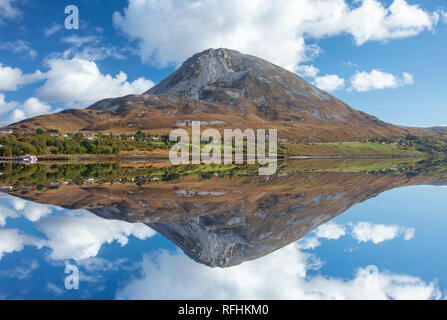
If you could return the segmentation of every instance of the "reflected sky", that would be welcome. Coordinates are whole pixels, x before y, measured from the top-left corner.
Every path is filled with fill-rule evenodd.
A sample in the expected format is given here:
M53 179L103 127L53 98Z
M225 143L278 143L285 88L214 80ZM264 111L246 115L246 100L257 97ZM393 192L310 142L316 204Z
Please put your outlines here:
M445 298L447 261L445 253L447 240L444 230L447 226L447 188L435 186L410 186L387 191L369 200L355 205L329 222L313 230L299 240L263 257L227 268L212 268L192 260L171 242L144 224L104 219L85 210L69 210L58 207L35 203L5 194L0 194L0 297L6 299L85 299L252 299L260 298L271 299L397 299L403 298L428 299ZM66 263L78 266L80 273L79 290L66 290L64 285Z

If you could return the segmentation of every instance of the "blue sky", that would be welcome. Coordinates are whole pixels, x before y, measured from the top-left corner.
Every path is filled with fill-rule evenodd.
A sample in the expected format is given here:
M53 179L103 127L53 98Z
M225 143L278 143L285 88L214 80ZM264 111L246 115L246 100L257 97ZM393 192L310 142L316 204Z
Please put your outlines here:
M60 1L0 0L0 125L28 117L73 107L82 108L102 98L142 92L168 75L192 54L213 47L227 47L262 57L301 75L356 108L393 123L414 126L447 125L447 61L447 6L444 0L417 1L411 0L378 1L320 0L320 2L306 0L204 1L169 0L161 1L116 1L82 0ZM80 30L68 30L64 28L66 5L75 5L79 8Z

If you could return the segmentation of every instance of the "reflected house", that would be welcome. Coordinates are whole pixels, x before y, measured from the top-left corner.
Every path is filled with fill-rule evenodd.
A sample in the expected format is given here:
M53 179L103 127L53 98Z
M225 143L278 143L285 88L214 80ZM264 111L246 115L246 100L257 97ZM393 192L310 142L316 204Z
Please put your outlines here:
M80 186L62 185L56 190L49 191L36 188L17 188L1 191L32 201L73 209L85 209L105 219L121 220L133 223L143 223L155 230L178 246L193 260L211 267L229 267L262 257L298 240L314 229L339 215L354 205L376 196L384 191L399 187L421 184L443 184L447 179L446 170L438 170L441 165L437 164L433 171L423 163L413 171L379 170L372 172L335 172L323 170L319 172L305 172L294 168L294 163L288 165L268 180L257 175L211 176L207 179L186 176L175 181L159 181L140 186L133 183L88 183ZM300 165L305 167L305 160L301 160ZM124 181L132 181L131 177L127 177ZM329 160L321 160L325 163Z

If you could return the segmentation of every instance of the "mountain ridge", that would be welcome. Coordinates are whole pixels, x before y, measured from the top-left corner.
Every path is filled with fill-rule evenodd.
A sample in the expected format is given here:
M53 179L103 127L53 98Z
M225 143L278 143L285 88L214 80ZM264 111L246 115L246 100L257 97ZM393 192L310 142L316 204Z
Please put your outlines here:
M243 54L234 50L220 48L206 50L191 57L177 70L158 84L141 95L130 95L122 97L104 99L83 110L66 110L59 113L35 117L7 126L8 129L25 130L34 130L39 127L58 129L62 132L75 131L113 133L128 133L140 130L155 134L167 134L174 128L185 127L192 121L202 121L205 126L214 126L220 130L224 128L277 128L279 137L285 140L296 142L358 141L379 137L401 137L407 134L428 135L437 134L429 130L403 127L386 123L375 117L354 109L338 99L314 86L295 74L260 58Z

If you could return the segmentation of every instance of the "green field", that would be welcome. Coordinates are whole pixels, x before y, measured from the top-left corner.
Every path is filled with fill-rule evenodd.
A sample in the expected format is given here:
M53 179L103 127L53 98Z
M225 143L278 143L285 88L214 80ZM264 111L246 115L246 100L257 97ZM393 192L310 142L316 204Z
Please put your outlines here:
M290 155L313 156L423 156L424 153L414 149L405 146L368 142L329 142L327 143L284 143L282 149L285 154Z

